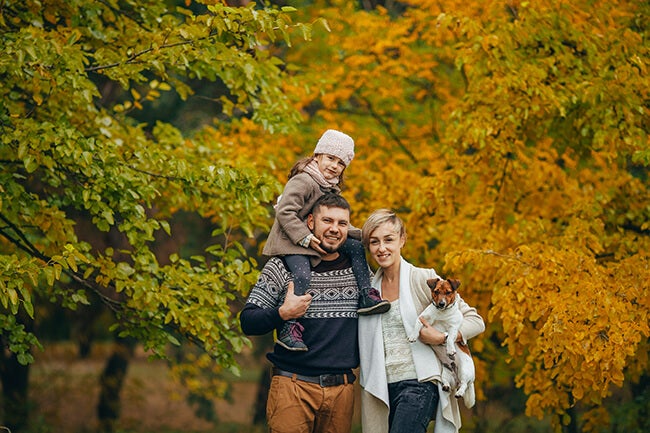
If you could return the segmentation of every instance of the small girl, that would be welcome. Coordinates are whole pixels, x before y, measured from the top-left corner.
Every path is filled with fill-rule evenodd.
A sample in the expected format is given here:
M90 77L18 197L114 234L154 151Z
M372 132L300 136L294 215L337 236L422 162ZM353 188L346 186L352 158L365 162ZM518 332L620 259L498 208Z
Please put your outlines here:
M316 200L325 193L332 192L340 194L343 172L354 157L354 141L350 136L335 130L327 130L320 138L314 150L314 154L297 162L290 171L289 179L276 205L276 213L274 222L262 253L268 256L282 256L293 277L295 295L303 296L310 284L311 271L310 258L320 258L320 242L307 227L306 218ZM390 303L380 298L378 291L371 287L369 269L366 259L364 248L360 241L360 229L351 226L348 235L357 239L348 238L340 250L350 258L360 293L358 315L382 314L390 309ZM290 351L305 351L309 350L302 340L302 326L297 320L288 320L277 336L277 343Z

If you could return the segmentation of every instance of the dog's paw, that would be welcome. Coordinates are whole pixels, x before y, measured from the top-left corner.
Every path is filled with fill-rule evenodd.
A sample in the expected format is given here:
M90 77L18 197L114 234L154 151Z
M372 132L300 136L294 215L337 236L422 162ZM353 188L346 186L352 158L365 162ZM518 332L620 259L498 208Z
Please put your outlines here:
M416 341L417 339L417 337L415 337L409 336L408 339L409 343L410 341L411 343Z

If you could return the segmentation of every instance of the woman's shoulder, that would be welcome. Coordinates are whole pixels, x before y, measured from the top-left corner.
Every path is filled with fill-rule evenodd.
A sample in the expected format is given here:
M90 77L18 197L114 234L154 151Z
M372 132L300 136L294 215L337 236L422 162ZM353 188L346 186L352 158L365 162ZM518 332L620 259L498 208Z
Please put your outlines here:
M410 270L412 279L419 279L424 278L426 279L439 277L435 270L432 268L427 268L410 265L411 269Z

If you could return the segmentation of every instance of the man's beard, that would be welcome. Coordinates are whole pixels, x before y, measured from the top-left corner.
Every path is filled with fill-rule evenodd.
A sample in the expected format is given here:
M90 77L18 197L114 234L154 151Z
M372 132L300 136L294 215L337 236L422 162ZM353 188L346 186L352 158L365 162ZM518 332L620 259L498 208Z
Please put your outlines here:
M336 247L331 246L327 245L321 244L321 248L326 252L329 254L334 253L338 251L338 246Z
M341 245L341 243L337 243L334 245L326 244L325 242L325 238L324 236L321 240L321 245L320 245L323 250L329 254L331 254L337 252Z

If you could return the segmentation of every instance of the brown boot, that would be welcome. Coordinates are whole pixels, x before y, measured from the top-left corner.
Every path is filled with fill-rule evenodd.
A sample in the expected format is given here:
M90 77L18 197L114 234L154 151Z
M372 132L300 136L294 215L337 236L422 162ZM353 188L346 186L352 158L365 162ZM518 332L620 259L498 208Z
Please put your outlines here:
M302 332L304 328L300 323L294 320L288 320L284 325L278 334L277 344L278 344L288 350L293 351L308 351L308 347L304 343L302 339Z
M357 311L358 315L365 315L382 314L390 310L390 302L386 300L381 299L377 290L371 287L360 290L359 307Z

